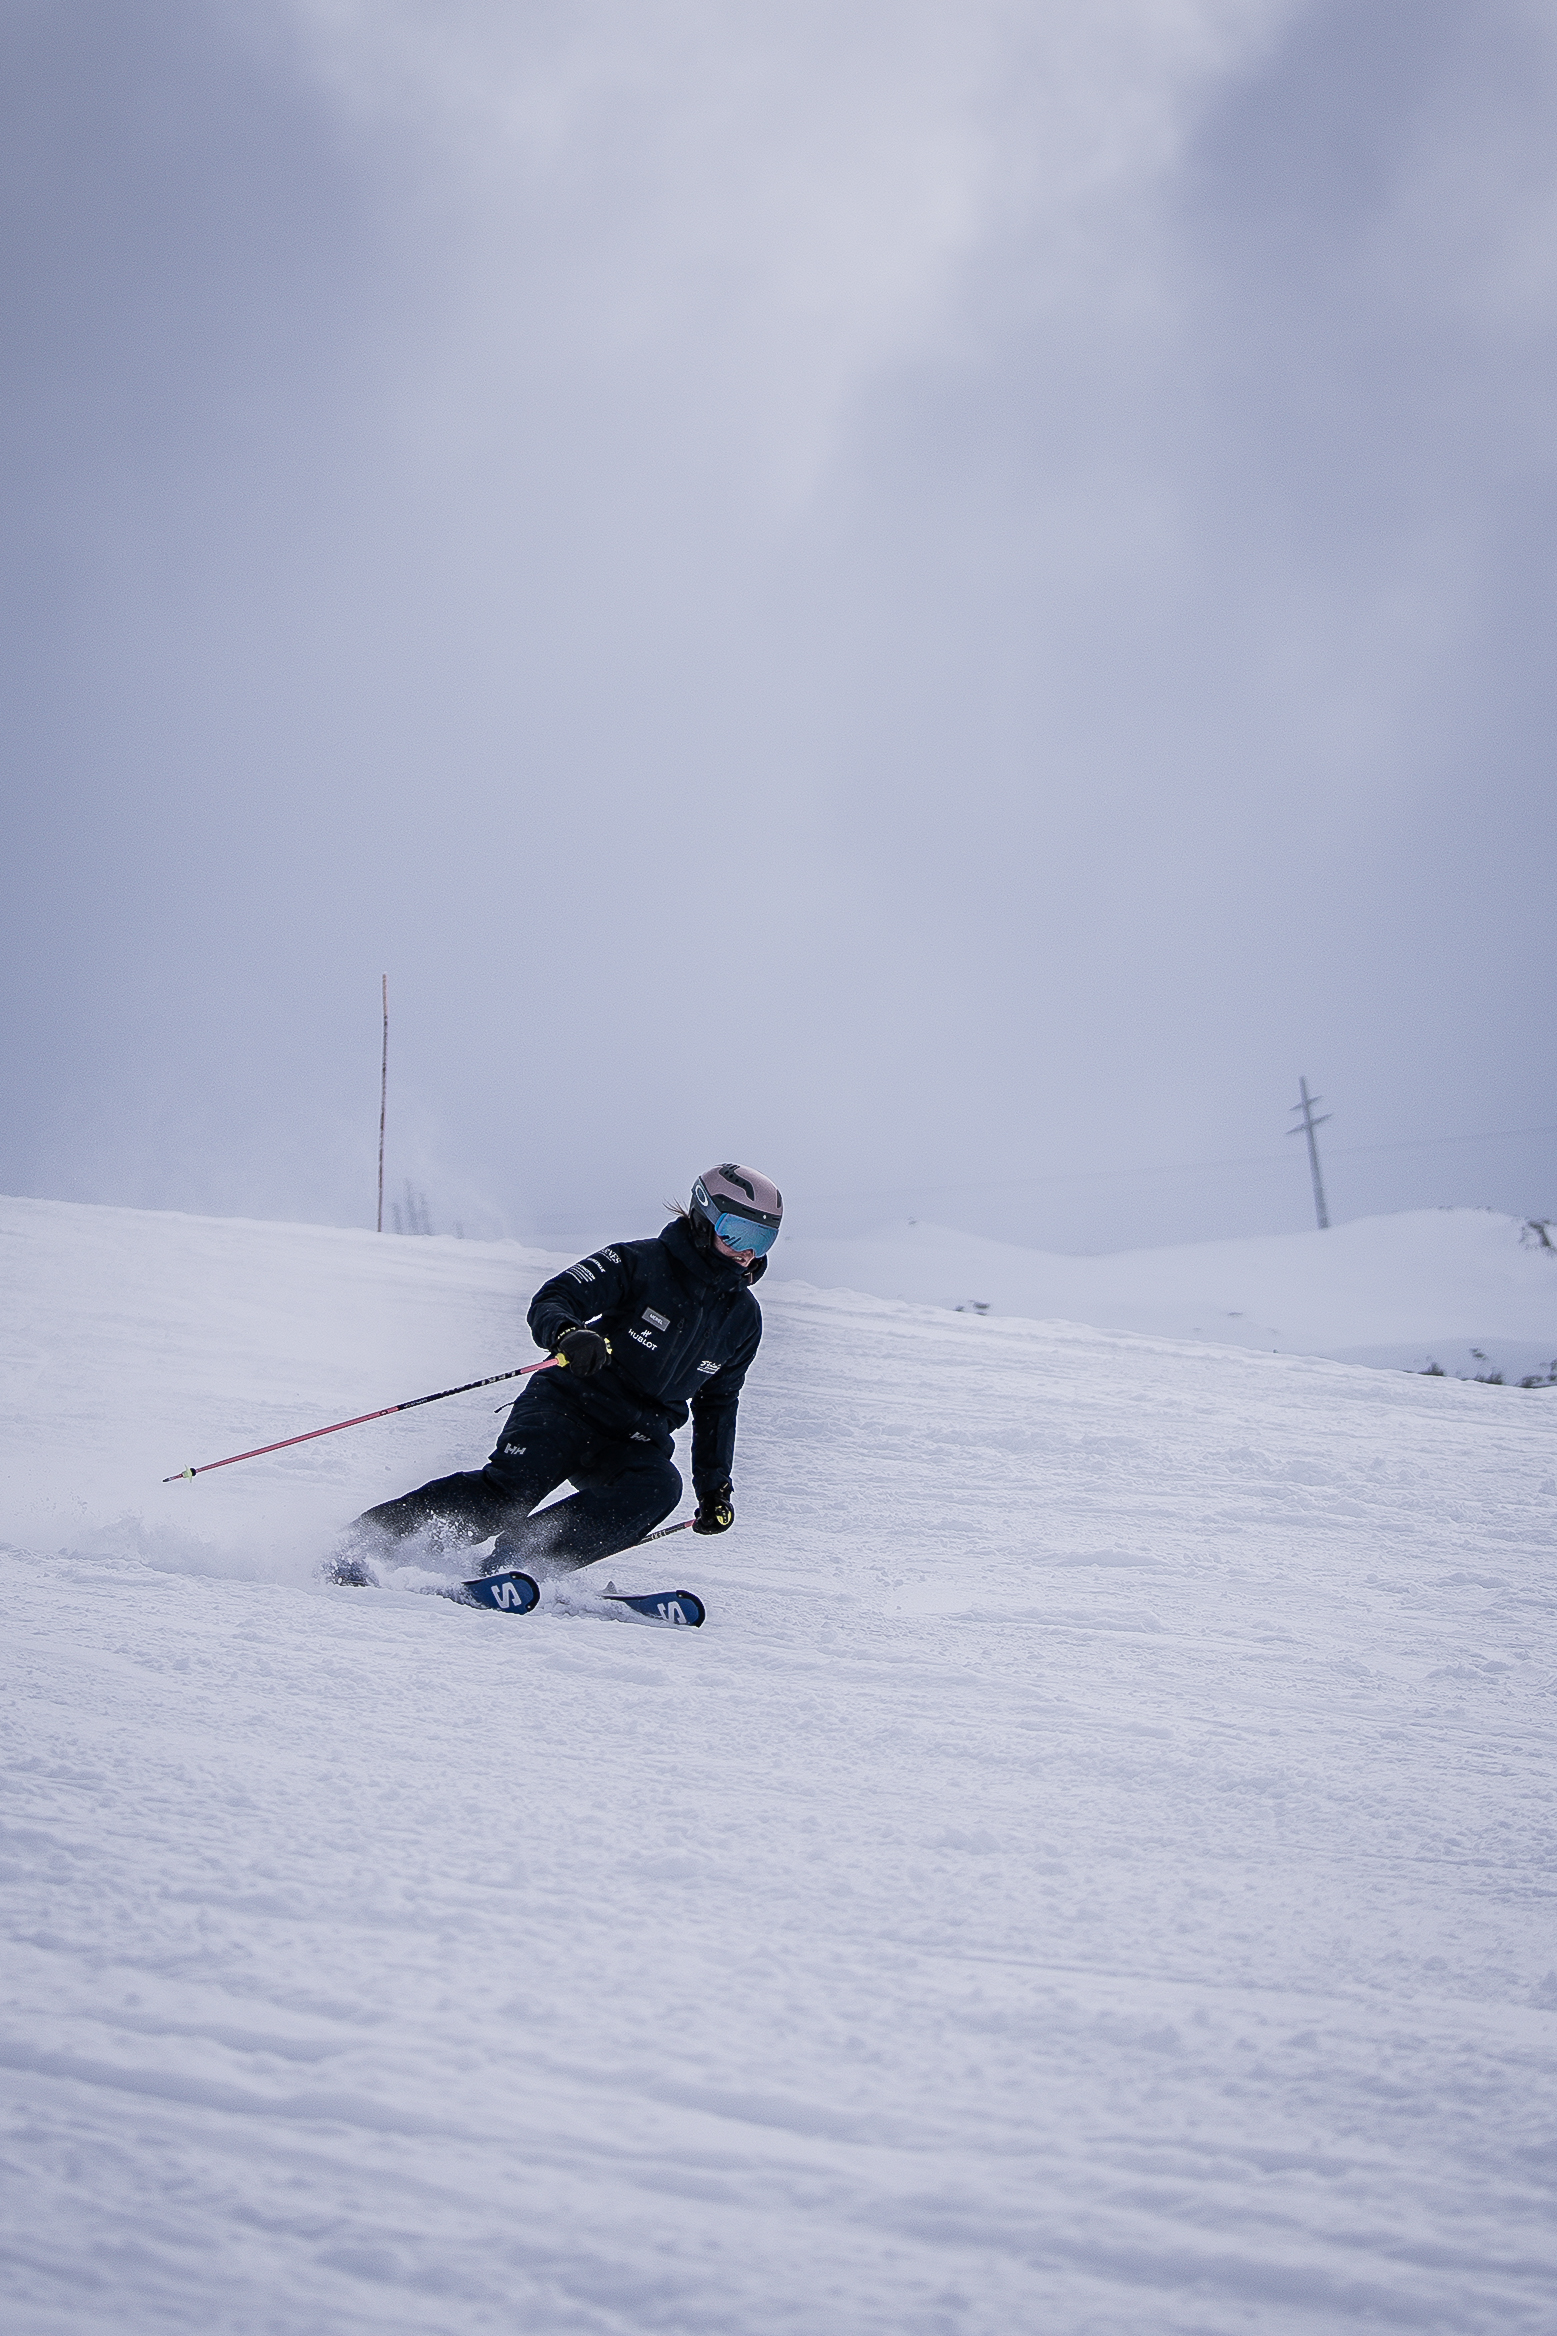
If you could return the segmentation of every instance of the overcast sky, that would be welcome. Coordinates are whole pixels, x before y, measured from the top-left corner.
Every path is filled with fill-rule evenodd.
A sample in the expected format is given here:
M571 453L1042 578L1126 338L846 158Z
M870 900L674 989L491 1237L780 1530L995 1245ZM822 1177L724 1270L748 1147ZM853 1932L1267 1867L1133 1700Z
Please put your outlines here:
M1557 8L1541 0L313 0L3 0L5 968L0 1186L70 1198L371 1224L377 1145L380 972L391 978L389 1191L421 1185L436 1229L635 1232L710 1158L761 1164L814 1233L916 1214L1039 1246L1099 1249L1311 1223L1302 1146L1283 1139L1300 1072L1326 1097L1334 1215L1460 1201L1557 1216L1557 1135L1480 1139L1557 1122L1553 996L1557 510Z

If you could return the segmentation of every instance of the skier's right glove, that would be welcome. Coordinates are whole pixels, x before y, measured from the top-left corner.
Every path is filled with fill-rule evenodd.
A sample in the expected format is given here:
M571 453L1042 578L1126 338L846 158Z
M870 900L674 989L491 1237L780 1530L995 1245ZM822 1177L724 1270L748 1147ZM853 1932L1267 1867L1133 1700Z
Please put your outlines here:
M701 1534L721 1533L729 1529L734 1523L733 1486L728 1481L700 1498L693 1522L694 1531Z
M553 1350L560 1362L581 1378L586 1378L604 1366L611 1354L609 1342L602 1334L584 1327L572 1326L561 1333Z

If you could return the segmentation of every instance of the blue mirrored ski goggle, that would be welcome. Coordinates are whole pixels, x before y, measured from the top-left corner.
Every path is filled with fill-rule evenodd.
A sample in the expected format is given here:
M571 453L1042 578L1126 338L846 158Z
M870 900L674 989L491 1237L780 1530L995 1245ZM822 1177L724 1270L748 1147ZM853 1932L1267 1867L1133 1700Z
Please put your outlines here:
M717 1237L737 1252L753 1252L759 1256L765 1254L777 1239L778 1227L760 1224L733 1213L723 1213L714 1220L714 1229Z

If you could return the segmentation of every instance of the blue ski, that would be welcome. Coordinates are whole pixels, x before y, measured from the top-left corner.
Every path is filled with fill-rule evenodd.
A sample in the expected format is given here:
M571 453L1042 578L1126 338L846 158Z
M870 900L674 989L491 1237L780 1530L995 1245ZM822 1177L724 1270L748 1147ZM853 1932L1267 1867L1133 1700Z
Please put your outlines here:
M608 1603L626 1606L645 1619L674 1626L701 1627L705 1619L706 1610L700 1598L690 1591L629 1595L608 1590L604 1595Z
M539 1585L528 1575L517 1571L506 1571L463 1582L459 1587L466 1602L502 1611L525 1614L533 1610L540 1601Z

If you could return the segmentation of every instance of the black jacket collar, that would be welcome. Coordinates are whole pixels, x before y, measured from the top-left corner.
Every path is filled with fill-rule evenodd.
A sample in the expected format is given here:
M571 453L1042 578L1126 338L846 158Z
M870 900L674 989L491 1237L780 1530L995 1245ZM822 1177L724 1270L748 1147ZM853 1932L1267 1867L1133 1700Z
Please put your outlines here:
M658 1237L683 1272L699 1284L732 1294L759 1278L766 1269L767 1257L756 1258L750 1271L712 1249L705 1251L696 1244L684 1218L678 1217L665 1227Z

